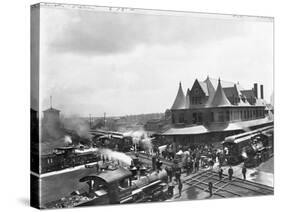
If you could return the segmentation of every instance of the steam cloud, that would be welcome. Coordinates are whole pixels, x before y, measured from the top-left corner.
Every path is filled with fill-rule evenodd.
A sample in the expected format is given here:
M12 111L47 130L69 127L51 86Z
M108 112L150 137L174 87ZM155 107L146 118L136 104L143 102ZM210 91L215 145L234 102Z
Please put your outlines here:
M88 123L87 122L87 121L74 117L72 118L70 118L64 122L64 125L66 129L73 130L81 137L85 138L90 139L90 136L91 137L89 132L90 128Z
M131 165L132 158L127 155L124 153L113 151L109 149L99 149L100 154L103 156L104 156L110 160L114 160L117 161L117 160L126 164L127 165Z
M66 135L65 135L64 139L64 143L68 145L72 144L72 140L70 136Z
M141 146L148 151L151 151L153 149L152 138L151 138L148 136L146 131L142 130L138 130L136 131L131 131L123 133L123 136L128 136L132 137L132 139L133 143Z

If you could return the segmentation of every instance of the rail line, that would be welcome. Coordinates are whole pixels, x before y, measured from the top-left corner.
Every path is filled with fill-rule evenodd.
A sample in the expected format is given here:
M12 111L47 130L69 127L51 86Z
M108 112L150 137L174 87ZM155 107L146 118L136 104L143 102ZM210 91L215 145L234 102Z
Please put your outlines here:
M208 183L212 181L213 187L213 196L218 196L223 198L234 197L239 197L251 195L251 196L256 195L270 195L274 192L273 188L268 186L245 180L235 177L230 181L227 175L223 174L222 180L220 180L217 172L210 170L200 172L192 177L187 179L182 182L188 185L187 189L186 187L183 191L187 191L193 187L195 187L205 192L209 192Z

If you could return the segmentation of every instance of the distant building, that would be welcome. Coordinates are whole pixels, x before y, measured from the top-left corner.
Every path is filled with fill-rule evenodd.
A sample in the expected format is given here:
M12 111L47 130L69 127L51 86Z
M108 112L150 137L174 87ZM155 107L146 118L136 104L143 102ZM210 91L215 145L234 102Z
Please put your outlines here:
M58 127L60 124L60 111L54 108L50 107L50 108L44 111L43 112L43 124L48 127L50 126L54 127Z
M166 123L164 119L151 119L153 120L149 120L144 124L144 128L146 131L157 132L161 132L161 131L165 125Z
M265 100L263 98L263 85L259 86L261 95L259 99L258 94L258 86L255 82L253 89L246 90L241 87L239 83L224 82L219 79L218 80L207 77L207 79L203 81L199 81L196 79L191 89L188 89L185 96L180 82L177 95L171 108L171 121L173 127L166 131L161 135L173 142L184 144L189 144L215 142L222 141L227 136L241 132L246 128L255 128L272 123L266 116L268 110L265 110L266 104Z
M50 108L44 111L43 112L43 118L42 122L43 136L45 138L47 137L56 138L60 136L60 129L61 125L60 120L60 111L54 108L50 107Z

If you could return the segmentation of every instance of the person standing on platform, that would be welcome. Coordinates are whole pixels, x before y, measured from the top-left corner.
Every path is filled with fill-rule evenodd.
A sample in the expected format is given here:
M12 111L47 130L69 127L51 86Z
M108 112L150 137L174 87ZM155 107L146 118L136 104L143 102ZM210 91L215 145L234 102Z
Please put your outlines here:
M219 179L221 182L223 174L223 170L221 166L219 169L218 175L219 173Z
M179 184L181 181L181 169L178 167L176 170L175 174L176 180Z
M247 170L245 166L245 164L242 169L242 171L243 179L246 180L246 174Z
M198 172L199 170L199 159L197 157L195 160L195 172Z
M230 166L228 170L229 178L230 182L232 180L233 172L233 168Z
M181 182L179 182L178 187L179 193L179 197L181 197L182 189L183 186Z
M173 172L171 167L165 167L166 173L167 171L168 178L168 182L171 182L173 177Z
M213 191L213 184L214 183L210 182L208 184L210 196L210 198L213 194L212 189Z

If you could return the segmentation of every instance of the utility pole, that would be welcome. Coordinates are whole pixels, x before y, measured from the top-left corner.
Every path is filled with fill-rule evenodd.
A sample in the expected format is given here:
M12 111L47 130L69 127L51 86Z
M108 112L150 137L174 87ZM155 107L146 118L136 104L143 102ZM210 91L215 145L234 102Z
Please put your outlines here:
M104 111L104 129L106 126L106 113Z
M90 115L89 113L89 124L91 130L92 122L91 113Z

